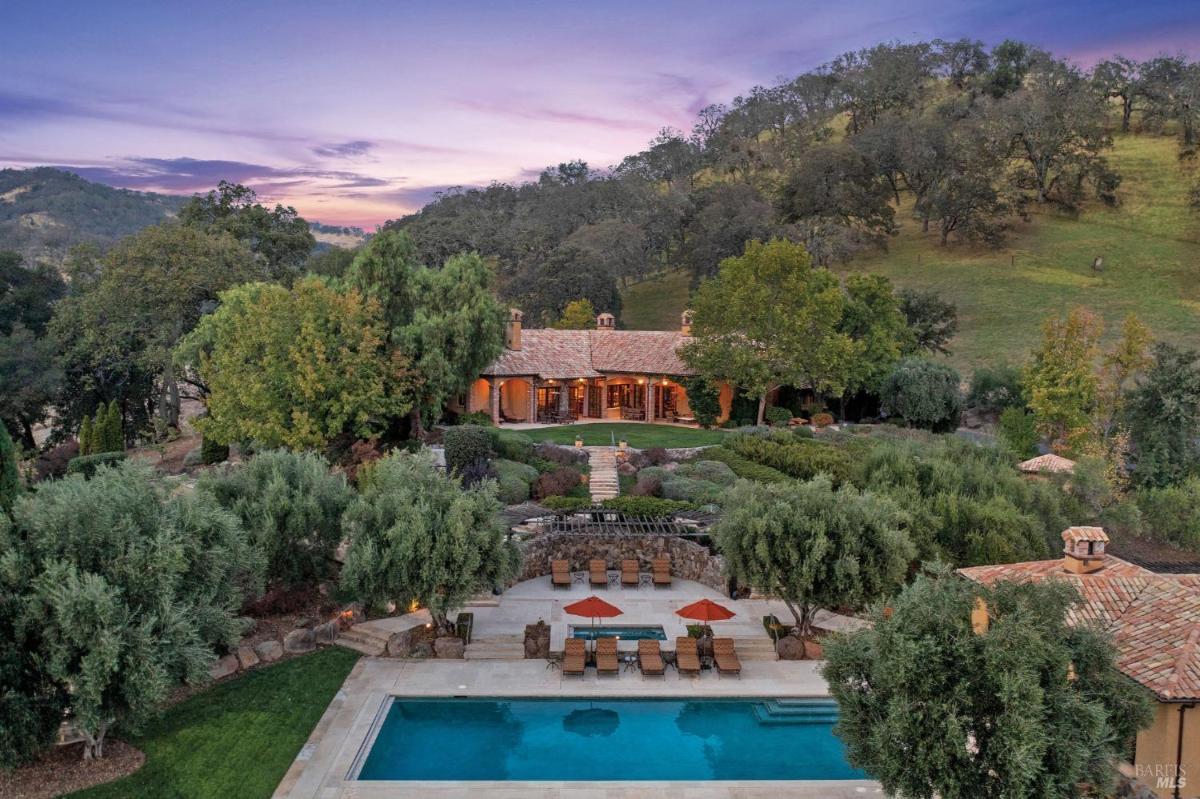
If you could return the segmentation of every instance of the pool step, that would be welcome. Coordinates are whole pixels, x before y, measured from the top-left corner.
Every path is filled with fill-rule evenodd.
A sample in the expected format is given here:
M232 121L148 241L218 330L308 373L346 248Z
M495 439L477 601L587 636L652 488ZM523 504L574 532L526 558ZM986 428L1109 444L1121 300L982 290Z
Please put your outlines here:
M387 638L380 637L358 627L343 630L334 643L338 645L354 650L369 656L380 657L385 654L387 646Z
M512 636L497 636L485 638L476 638L464 648L464 660L525 660L524 638L520 636Z
M753 711L759 723L776 725L789 724L799 725L814 724L834 724L838 719L838 706L833 700L769 700L753 705Z

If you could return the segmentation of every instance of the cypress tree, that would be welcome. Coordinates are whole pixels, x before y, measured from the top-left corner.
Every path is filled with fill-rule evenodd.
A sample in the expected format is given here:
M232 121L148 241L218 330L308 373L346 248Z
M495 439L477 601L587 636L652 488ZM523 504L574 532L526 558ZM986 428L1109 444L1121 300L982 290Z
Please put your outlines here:
M0 424L0 509L6 513L10 511L21 489L15 447L5 424Z
M106 411L105 434L105 452L119 452L124 451L124 440L122 428L122 418L116 400L111 400Z
M92 454L94 433L91 417L84 415L78 435L79 443L79 455L84 456Z

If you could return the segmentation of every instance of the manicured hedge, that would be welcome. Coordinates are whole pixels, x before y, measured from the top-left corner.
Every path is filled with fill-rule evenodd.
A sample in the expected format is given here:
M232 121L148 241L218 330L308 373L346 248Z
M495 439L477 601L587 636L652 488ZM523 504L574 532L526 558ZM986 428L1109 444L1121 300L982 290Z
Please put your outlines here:
M600 507L624 513L630 515L650 517L654 518L667 516L678 511L693 510L697 509L697 505L693 503L675 501L654 497L623 495L600 502ZM567 511L581 510L594 507L594 503L589 499L580 497L549 497L541 503L546 507L554 510Z
M783 482L791 479L784 473L771 467L754 462L741 456L726 446L706 448L700 457L708 461L719 461L729 466L737 477L758 482L768 483Z
M67 474L83 474L86 479L92 477L98 467L113 465L124 460L126 456L124 452L104 452L91 455L81 456L74 458L68 463Z
M851 480L853 470L850 458L841 450L818 442L795 438L788 444L756 436L736 436L726 444L736 453L754 462L774 468L791 477L806 480L823 473L829 476L836 486Z

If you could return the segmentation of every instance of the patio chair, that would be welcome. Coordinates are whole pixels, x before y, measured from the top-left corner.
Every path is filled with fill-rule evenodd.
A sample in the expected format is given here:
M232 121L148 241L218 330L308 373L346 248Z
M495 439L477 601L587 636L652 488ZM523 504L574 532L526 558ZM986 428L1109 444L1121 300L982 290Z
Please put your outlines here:
M697 641L693 638L685 636L676 638L676 666L681 675L700 675L701 666L697 648Z
M637 587L639 583L639 564L637 560L631 559L626 559L621 561L621 583L622 587L629 586Z
M589 561L590 584L593 586L607 587L608 583L607 567L604 560L594 559Z
M575 675L582 676L586 668L586 648L584 640L570 638L565 641L562 668L562 674L567 675Z
M552 586L556 588L561 587L570 588L572 578L569 569L568 561L564 560L552 560Z
M665 676L665 665L661 654L659 642L655 640L638 640L638 664L643 676Z
M653 572L653 582L656 587L661 586L671 587L672 579L670 568L670 562L669 558L664 557L654 559L652 566Z
M619 673L619 665L617 648L618 642L616 638L611 637L597 638L595 654L597 674L611 674L615 675Z
M719 675L732 674L737 675L740 680L741 664L732 638L713 638L713 655Z

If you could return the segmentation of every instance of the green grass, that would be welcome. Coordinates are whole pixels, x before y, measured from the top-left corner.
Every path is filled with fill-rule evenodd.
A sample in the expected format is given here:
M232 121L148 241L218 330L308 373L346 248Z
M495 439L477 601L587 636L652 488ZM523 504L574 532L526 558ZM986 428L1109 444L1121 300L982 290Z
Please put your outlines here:
M581 435L586 446L598 446L611 444L614 439L627 441L630 447L641 449L656 447L672 448L679 447L695 447L721 443L724 431L639 423L593 423L591 424L567 425L526 430L521 431L535 441L548 441L553 443L570 445L574 443L577 435Z
M966 373L983 364L1024 362L1039 339L1042 320L1075 305L1086 305L1106 320L1106 342L1116 338L1122 318L1132 311L1148 324L1156 338L1200 348L1200 215L1187 208L1187 192L1198 170L1179 162L1177 140L1171 137L1118 135L1108 157L1123 177L1120 207L1108 208L1093 202L1076 218L1047 208L1034 208L1029 223L1018 221L1006 247L1000 250L956 245L941 247L935 233L923 234L905 207L896 212L902 231L889 241L887 252L859 258L838 270L883 273L899 287L932 288L957 305L961 330L952 345L951 362ZM632 285L624 295L635 316L623 315L629 328L640 327L632 319L670 318L686 301L687 276L679 274L675 278ZM1094 274L1090 265L1097 256L1104 258L1104 271Z
M271 796L358 657L357 653L334 647L248 673L240 678L220 684L167 709L160 718L146 726L142 734L128 740L147 754L144 768L130 777L70 795L74 799L121 799L143 797L191 799L237 797L244 799Z
M622 294L621 319L626 328L636 330L677 330L681 323L681 314L686 308L689 296L689 275L685 270L664 273L628 287Z

